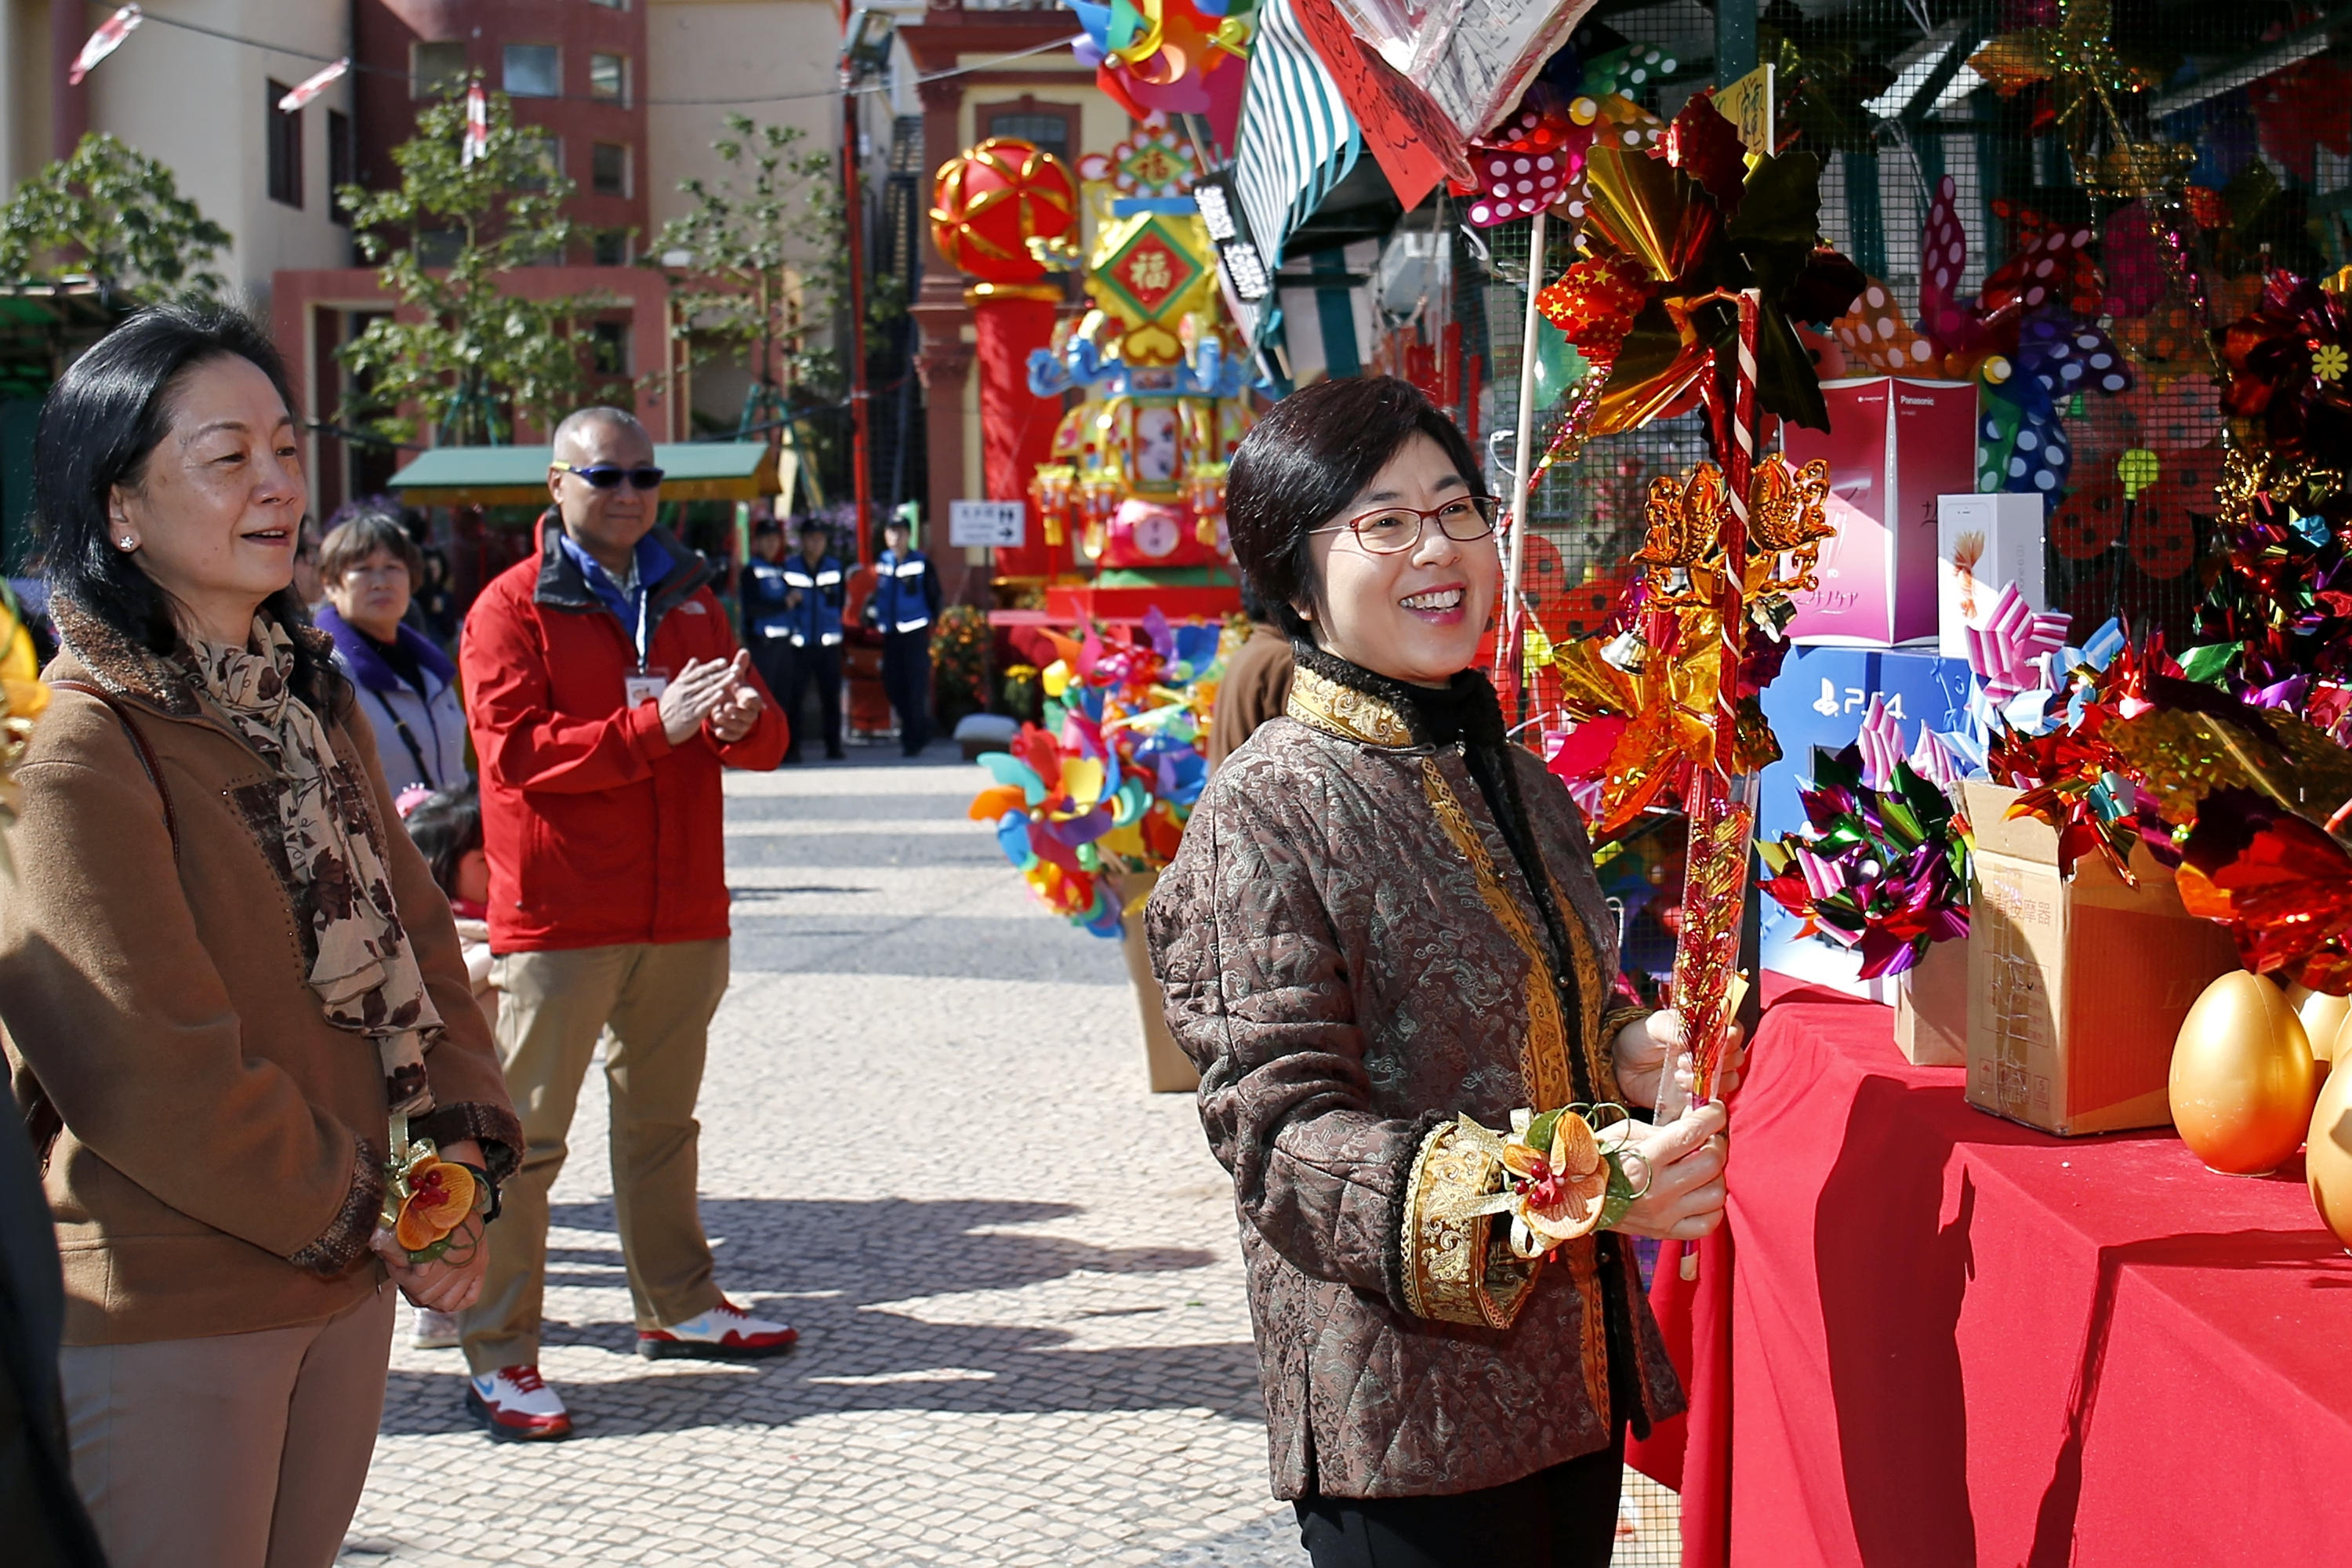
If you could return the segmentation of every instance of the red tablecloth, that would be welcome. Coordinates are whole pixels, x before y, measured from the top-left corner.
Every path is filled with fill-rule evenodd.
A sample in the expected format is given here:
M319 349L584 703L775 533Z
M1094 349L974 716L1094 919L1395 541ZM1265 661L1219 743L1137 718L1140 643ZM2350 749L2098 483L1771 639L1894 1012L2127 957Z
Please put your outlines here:
M1892 1047L1887 1009L1788 1001L1768 1012L1735 1110L1727 1241L1707 1249L1696 1287L1679 1282L1669 1250L1654 1293L1693 1383L1693 1415L1662 1438L1691 1437L1688 1456L1650 1451L1644 1468L1682 1474L1687 1565L1801 1565L2288 1564L2352 1563L2352 1262L2316 1222L2298 1160L2269 1179L2211 1175L2168 1131L2062 1141L1996 1120L1964 1104L1960 1069L1911 1068Z

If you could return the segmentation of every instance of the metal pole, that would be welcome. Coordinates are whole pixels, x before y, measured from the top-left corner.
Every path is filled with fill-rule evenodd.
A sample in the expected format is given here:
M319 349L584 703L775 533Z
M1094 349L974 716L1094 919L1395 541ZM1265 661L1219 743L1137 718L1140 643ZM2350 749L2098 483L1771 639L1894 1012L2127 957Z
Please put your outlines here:
M857 94L853 89L845 93L843 174L849 277L851 402L853 423L853 477L856 529L860 565L870 568L873 563L868 402L865 330L864 235L857 162L858 153Z
M1496 654L1497 670L1509 669L1508 692L1515 698L1519 694L1524 667L1522 619L1519 592L1536 456L1534 451L1535 389L1540 315L1536 300L1541 287L1549 212L1539 209L1531 219L1527 269L1526 303L1517 411L1514 493L1506 578L1505 607Z

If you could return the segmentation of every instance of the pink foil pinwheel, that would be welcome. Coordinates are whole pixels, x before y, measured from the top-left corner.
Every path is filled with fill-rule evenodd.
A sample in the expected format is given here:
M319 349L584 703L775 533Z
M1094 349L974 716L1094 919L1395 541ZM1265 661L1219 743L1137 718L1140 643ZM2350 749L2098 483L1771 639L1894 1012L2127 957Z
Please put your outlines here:
M2055 685L2045 661L2063 645L2071 617L2062 612L2034 612L2028 607L2014 583L2005 586L1985 627L1967 629L1969 665L1984 684L1988 697L1997 705L2026 691Z
M1885 789L1892 777L1895 763L1904 759L1901 721L1889 713L1883 693L1874 692L1858 736L1863 784L1872 790Z

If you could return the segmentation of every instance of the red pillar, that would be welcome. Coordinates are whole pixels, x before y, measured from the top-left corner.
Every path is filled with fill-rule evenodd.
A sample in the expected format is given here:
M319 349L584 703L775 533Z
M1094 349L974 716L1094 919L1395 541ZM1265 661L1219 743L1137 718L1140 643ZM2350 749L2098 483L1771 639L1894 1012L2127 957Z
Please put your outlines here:
M68 158L89 129L89 103L88 85L68 85L68 76L93 28L85 0L50 0L50 81L53 157L59 160Z

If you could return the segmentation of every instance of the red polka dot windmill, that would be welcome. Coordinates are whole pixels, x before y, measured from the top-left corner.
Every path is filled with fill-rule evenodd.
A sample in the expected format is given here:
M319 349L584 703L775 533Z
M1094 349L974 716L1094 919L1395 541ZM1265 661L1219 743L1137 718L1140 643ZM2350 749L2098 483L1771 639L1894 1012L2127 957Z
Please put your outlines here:
M1661 139L1667 127L1622 91L1675 69L1677 62L1654 47L1628 46L1580 63L1572 46L1529 88L1519 107L1484 137L1469 142L1465 156L1477 183L1453 187L1472 226L1489 227L1558 207L1574 223L1582 220L1582 178L1587 152L1600 139L1646 152Z

